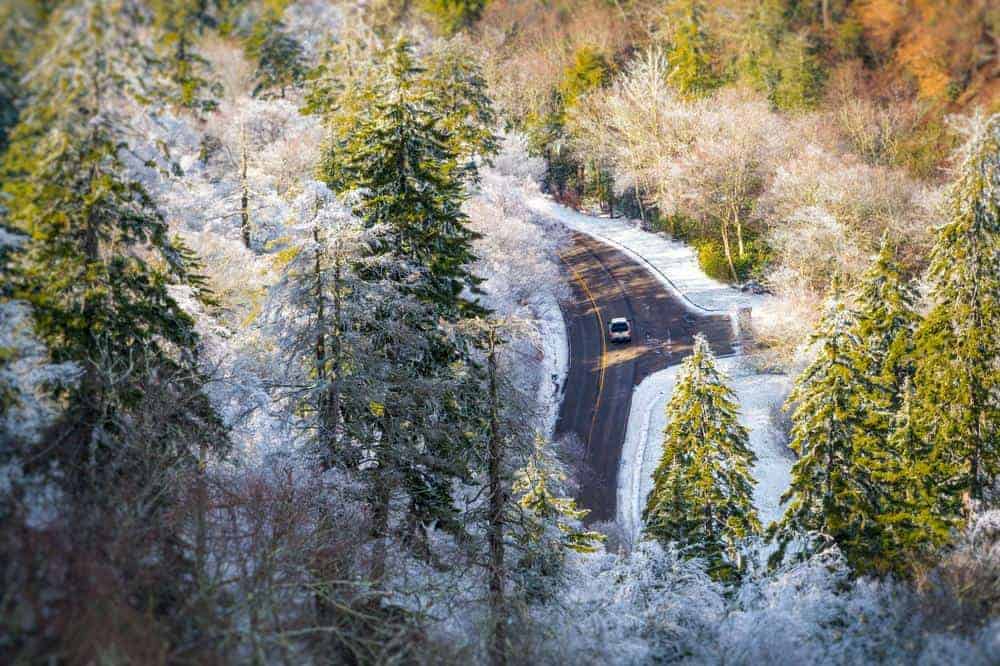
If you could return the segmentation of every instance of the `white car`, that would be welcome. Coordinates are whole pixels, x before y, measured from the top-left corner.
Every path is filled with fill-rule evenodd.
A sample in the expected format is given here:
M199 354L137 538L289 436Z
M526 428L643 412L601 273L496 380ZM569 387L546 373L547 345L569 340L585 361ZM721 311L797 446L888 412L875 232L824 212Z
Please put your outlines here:
M630 323L626 318L621 317L610 319L609 326L609 340L612 342L630 342L632 338L632 332Z

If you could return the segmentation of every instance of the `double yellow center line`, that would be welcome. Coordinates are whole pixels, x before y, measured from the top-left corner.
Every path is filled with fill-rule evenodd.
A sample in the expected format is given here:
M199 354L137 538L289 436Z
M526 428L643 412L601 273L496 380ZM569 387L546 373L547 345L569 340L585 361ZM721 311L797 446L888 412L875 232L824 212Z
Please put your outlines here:
M594 407L587 442L588 451L590 445L603 392L607 362L607 345L603 320L600 309L586 281L571 263L567 261L565 254L560 253L560 259L570 270L583 289L591 303L599 324L599 332L601 343L601 356L600 361L597 398Z

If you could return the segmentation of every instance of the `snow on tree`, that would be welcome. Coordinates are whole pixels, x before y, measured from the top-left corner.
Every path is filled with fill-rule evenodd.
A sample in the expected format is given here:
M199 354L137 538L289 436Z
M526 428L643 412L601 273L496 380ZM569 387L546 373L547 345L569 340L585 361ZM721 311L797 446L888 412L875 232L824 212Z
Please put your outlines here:
M288 32L280 15L274 10L268 10L256 23L246 43L247 56L257 63L257 85L254 90L254 96L277 89L279 98L284 98L288 89L299 84L305 76L306 68L302 46L296 38Z
M209 11L209 4L202 0L156 0L152 6L160 49L163 53L163 66L175 91L168 95L178 106L200 112L212 111L216 106L215 98L219 93L219 86L208 79L209 62L197 52L196 46L205 29L216 25L216 20Z
M378 230L372 253L395 255L426 269L423 278L406 287L424 300L435 303L445 317L454 317L463 312L477 313L479 307L462 295L467 291L475 295L479 281L467 268L475 260L470 248L477 235L468 229L461 205L465 198L465 170L459 167L450 145L450 135L440 127L441 119L434 94L419 83L422 70L412 55L412 48L406 41L397 41L384 55L385 61L380 78L366 94L368 109L361 118L344 119L355 127L341 149L346 153L348 182L336 184L342 190L358 190L363 193L355 210L368 228Z
M63 439L52 455L77 473L66 478L77 490L114 471L105 465L130 465L115 444L133 426L125 416L139 407L146 393L161 389L178 395L177 410L163 416L162 439L154 444L180 457L193 455L186 440L173 434L174 427L205 439L199 446L222 447L226 439L200 387L203 380L196 364L197 339L192 320L169 294L168 284L192 284L196 273L182 248L171 241L162 214L142 184L128 176L123 156L128 150L117 108L123 97L140 92L147 54L133 39L128 15L114 14L110 3L94 1L59 8L49 27L58 38L29 78L31 100L13 137L6 167L19 175L7 184L13 226L31 234L18 258L16 295L31 305L35 330L56 363L74 362L81 368L80 384L61 392L70 404L62 419Z
M654 486L647 500L644 516L646 534L663 542L675 542L688 556L704 558L713 577L722 580L731 579L742 570L741 541L761 531L752 496L753 481L750 470L756 458L748 446L748 430L738 422L735 397L717 368L706 338L698 335L691 355L683 362L673 394L667 406L667 418L661 462L654 473Z
M985 120L980 119L962 154L957 178L948 195L948 221L938 229L928 271L932 307L917 335L918 362L916 381L923 430L943 456L958 466L955 475L946 481L949 491L967 494L972 501L984 500L1000 471L1000 373L997 368L1000 357L1000 114Z
M799 457L792 468L792 482L781 501L788 502L783 518L768 529L780 546L772 561L780 561L793 541L799 549L804 539L808 548L838 545L852 565L864 570L868 566L878 544L873 519L877 512L871 487L870 471L861 464L860 457L881 445L878 428L883 419L883 389L866 372L863 349L855 332L856 315L845 304L836 282L813 338L818 347L815 359L798 377L787 404L794 407L791 447ZM803 555L801 548L794 555Z
M872 403L867 428L876 438L858 450L858 466L870 471L873 506L876 512L872 519L878 532L878 545L871 549L871 561L866 565L879 572L905 573L912 564L913 555L930 551L947 539L950 522L941 512L948 509L934 489L947 469L918 433L911 388L915 365L914 336L921 317L916 311L917 295L904 277L886 235L875 260L858 285L855 297L856 316L853 329L861 349L859 358L865 377L872 383L867 395Z

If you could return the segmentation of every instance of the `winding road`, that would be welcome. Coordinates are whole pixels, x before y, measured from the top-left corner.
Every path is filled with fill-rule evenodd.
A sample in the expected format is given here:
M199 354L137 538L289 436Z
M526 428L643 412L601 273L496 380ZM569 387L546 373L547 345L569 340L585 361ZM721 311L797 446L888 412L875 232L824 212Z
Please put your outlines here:
M615 519L617 476L634 387L652 373L681 361L690 351L695 333L703 332L717 355L733 353L731 321L727 315L695 314L641 264L620 251L583 233L573 232L571 243L560 254L565 275L571 286L571 297L561 304L568 335L570 360L563 399L556 427L556 437L576 436L583 445L583 462L578 473L580 506L591 510L586 522L608 521ZM630 344L613 344L606 339L607 324L611 317L627 316L633 327L633 338Z

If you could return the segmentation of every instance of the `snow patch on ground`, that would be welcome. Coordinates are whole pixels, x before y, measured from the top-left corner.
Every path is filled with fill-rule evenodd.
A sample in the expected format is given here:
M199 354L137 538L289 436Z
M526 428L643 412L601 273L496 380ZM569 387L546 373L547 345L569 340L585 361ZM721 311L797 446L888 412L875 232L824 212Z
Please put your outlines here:
M740 406L740 422L750 430L750 447L758 457L752 473L757 483L754 493L755 504L764 525L781 517L780 497L789 484L792 459L786 447L783 435L772 422L770 412L782 403L789 389L789 378L784 375L758 373L746 365L739 356L718 359L719 369L726 374ZM652 487L652 476L662 456L662 434L666 424L666 409L680 366L671 366L648 377L635 389L619 471L618 498L618 521L632 541L639 539L642 528L642 513L646 498Z
M569 360L568 338L565 323L557 299L550 295L544 299L544 307L540 307L536 313L543 355L541 375L539 383L539 401L542 411L542 420L545 436L550 440L554 437L558 414L565 388L565 380L568 372Z

